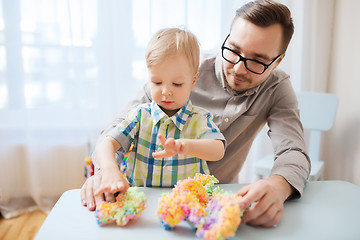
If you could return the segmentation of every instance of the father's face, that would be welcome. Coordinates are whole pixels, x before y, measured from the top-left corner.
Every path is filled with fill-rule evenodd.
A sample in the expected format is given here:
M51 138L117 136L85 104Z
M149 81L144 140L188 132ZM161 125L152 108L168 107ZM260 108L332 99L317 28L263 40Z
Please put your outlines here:
M259 27L239 17L234 23L231 30L230 35L224 46L234 51L243 57L256 60L266 64L270 63L282 52L280 52L282 41L282 30L280 24L275 24L265 28ZM233 64L223 59L223 69L227 82L232 89L239 92L245 91L259 85L266 80L272 71L276 68L286 54L282 54L273 64L269 66L263 74L259 75L249 71L245 66L243 61L238 62L237 64Z

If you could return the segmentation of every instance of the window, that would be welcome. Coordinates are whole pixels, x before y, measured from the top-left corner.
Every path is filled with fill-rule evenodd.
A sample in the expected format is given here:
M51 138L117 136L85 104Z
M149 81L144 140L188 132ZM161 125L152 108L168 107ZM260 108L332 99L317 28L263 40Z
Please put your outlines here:
M185 27L196 34L201 44L202 54L217 53L222 41L228 32L235 10L242 4L237 1L203 0L181 0L177 1L159 0L109 1L85 0L64 1L60 0L0 0L0 111L9 115L8 120L0 120L0 124L14 124L19 122L13 119L21 112L25 111L36 119L38 126L72 124L80 124L88 120L90 125L96 124L103 126L131 99L147 78L144 54L146 46L151 36L159 29L165 27ZM47 117L41 116L47 113Z

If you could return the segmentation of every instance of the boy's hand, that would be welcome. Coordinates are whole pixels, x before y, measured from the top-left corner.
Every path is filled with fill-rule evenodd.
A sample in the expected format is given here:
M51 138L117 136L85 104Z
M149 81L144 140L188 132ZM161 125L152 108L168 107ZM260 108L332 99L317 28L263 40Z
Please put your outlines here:
M99 203L106 201L109 202L115 202L115 198L113 194L106 192L103 195L95 196L94 193L98 188L101 182L102 177L102 173L100 169L99 171L95 172L93 176L89 177L82 186L80 196L81 194L81 201L83 205L87 207L90 211L94 211Z
M180 139L175 140L174 138L169 138L167 139L161 135L158 136L158 137L160 141L164 148L165 149L157 152L155 152L151 155L155 158L160 158L169 157L173 156L177 154L184 154L186 151L186 144Z
M95 197L103 194L104 193L110 193L114 194L118 192L126 192L129 187L129 185L127 181L120 171L116 168L117 169L112 169L102 170L103 172L100 185L97 188L94 193Z

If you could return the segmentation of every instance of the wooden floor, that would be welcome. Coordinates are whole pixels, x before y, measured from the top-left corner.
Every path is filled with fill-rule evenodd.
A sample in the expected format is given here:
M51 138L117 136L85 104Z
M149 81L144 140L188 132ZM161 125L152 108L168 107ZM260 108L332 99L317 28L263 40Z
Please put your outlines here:
M36 235L42 224L47 216L47 214L41 211L35 211L33 212L9 219L0 218L0 240L30 240L34 239Z

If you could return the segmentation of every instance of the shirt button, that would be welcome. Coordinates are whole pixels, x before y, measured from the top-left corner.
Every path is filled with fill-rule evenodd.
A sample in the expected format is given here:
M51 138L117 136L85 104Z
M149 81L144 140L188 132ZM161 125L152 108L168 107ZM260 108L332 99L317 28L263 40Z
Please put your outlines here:
M224 120L227 124L229 122L229 118L225 118Z

